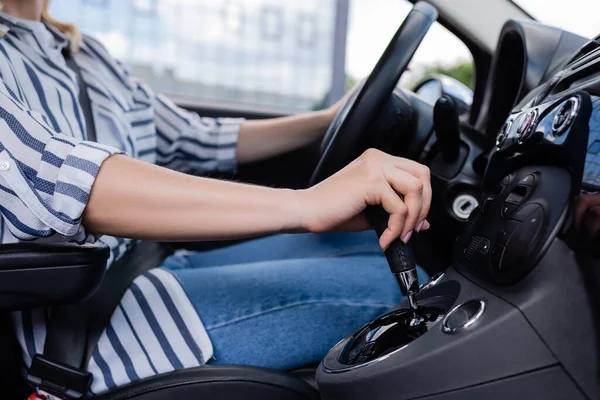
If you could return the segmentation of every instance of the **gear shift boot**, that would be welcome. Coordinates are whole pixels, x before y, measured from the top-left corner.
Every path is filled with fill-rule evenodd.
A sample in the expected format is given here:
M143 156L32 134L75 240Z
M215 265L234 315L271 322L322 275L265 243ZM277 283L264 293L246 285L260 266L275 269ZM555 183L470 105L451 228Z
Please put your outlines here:
M443 309L438 307L423 306L416 310L409 308L403 308L389 313L365 326L353 335L344 348L339 357L339 363L346 366L361 366L379 359L393 352L401 350L414 340L426 333L438 322L443 318L445 313Z

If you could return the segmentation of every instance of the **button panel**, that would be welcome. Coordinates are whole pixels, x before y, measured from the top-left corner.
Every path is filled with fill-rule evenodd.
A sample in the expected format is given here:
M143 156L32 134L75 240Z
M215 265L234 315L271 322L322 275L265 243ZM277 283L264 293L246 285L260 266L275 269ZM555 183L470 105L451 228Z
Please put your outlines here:
M476 218L468 225L464 235L458 238L456 244L458 252L456 254L460 266L480 276L498 282L512 282L518 277L522 276L536 265L536 254L542 249L541 245L550 232L549 225L551 218L556 218L560 213L549 215L548 210L558 187L569 193L570 184L557 180L542 178L542 172L531 167L524 167L523 172L510 175L490 185L491 190L483 195L486 200ZM539 195L541 191L546 191L543 197ZM536 168L545 169L541 166Z
M524 186L534 187L535 185L536 179L534 174L530 174L519 180L518 185L526 185Z
M504 204L502 210L502 216L505 217L509 217L518 207L519 206L511 203L509 203L508 202Z
M495 244L490 254L490 264L493 269L501 269L502 265L502 260L506 249L505 246L503 246L499 244Z
M498 233L496 237L496 244L506 245L509 243L510 239L514 233L519 227L521 223L517 221L509 220L506 224Z
M487 255L488 252L490 247L490 240L486 238L482 238L479 243L477 247L477 251L483 254L483 255Z

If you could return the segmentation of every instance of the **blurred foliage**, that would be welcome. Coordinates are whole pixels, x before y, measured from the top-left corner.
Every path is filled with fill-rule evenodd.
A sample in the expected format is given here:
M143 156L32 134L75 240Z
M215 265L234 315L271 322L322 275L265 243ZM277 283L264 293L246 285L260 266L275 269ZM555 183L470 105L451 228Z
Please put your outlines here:
M449 67L439 66L433 66L426 68L421 79L419 79L417 83L433 75L439 74L442 75L446 75L455 79L466 85L469 88L473 89L474 85L474 66L472 62L466 62L458 64Z
M358 82L359 81L355 78L349 75L347 75L346 78L346 82L345 91L347 92L351 90Z

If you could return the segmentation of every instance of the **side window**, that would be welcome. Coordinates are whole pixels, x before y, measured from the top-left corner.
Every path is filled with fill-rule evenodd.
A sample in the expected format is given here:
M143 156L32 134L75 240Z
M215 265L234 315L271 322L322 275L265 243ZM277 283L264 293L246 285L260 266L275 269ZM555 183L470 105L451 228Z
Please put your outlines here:
M349 22L347 54L347 68L349 87L355 81L366 77L373 68L402 21L412 9L412 5L406 0L352 0ZM411 89L428 77L434 74L443 74L453 77L472 89L474 82L474 68L472 55L464 43L440 24L436 22L427 34L410 64L409 70L404 73L400 83L402 87Z
M198 100L231 104L242 104L294 112L306 111L319 107L332 86L334 41L337 0L58 0L51 2L51 13L57 19L78 25L81 31L100 40L114 56L124 61L135 75L146 81L157 91L188 101ZM342 68L337 79L344 81Z
M51 1L51 12L55 18L78 25L82 32L100 40L113 55L128 64L135 75L146 81L157 91L171 96L176 100L218 102L235 106L240 104L291 112L299 112L322 108L337 100L351 84L369 73L397 28L412 7L407 0L83 0ZM456 77L468 84L473 71L469 52L461 42L437 23L430 32L413 60L411 71L405 74L402 84L411 87L427 74L439 72Z

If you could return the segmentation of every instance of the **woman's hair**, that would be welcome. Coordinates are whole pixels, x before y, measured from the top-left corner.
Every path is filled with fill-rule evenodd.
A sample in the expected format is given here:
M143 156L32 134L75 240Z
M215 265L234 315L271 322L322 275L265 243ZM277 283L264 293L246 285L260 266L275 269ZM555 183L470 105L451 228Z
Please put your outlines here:
M48 10L49 6L49 0L44 0L44 4L41 17L41 20L52 26L64 34L69 38L70 42L70 46L71 50L75 52L79 50L82 36L78 28L74 25L61 22L51 17ZM2 1L0 0L0 11L2 8Z
M64 34L70 39L70 44L71 50L75 52L78 51L81 43L81 34L79 30L76 25L61 22L51 17L48 10L49 6L49 0L45 0L44 5L42 12L41 19L48 24L51 25Z

